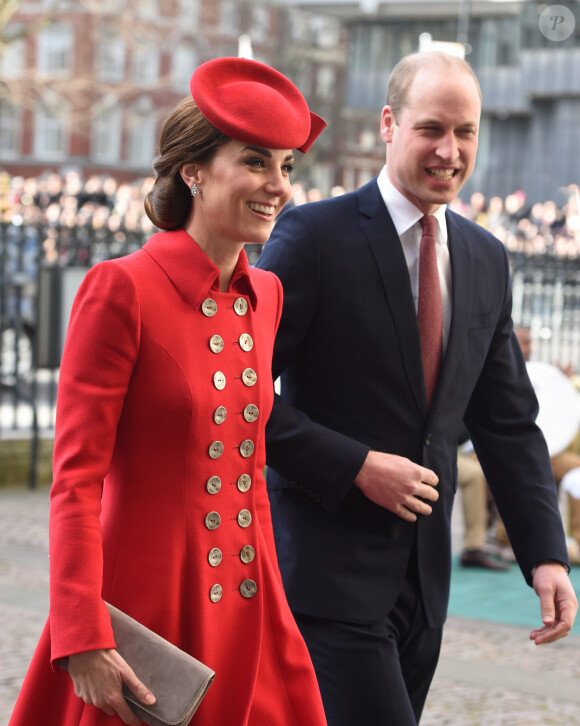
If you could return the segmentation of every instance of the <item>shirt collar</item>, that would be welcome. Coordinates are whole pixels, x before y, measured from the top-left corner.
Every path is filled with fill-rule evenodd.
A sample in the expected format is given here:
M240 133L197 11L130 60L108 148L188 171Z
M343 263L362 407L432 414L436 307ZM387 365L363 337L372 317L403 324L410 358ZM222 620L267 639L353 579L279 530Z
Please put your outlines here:
M220 270L185 230L181 229L167 232L162 232L152 235L143 248L160 266L171 280L183 298L197 310L211 291L219 292L220 278ZM257 306L257 296L251 280L250 268L245 251L242 248L228 291L247 295L254 311Z
M400 237L418 222L425 214L399 192L389 179L385 165L377 177L377 181L381 195L386 205L397 232ZM437 220L442 242L447 245L447 231L445 218L446 206L441 204L433 214Z

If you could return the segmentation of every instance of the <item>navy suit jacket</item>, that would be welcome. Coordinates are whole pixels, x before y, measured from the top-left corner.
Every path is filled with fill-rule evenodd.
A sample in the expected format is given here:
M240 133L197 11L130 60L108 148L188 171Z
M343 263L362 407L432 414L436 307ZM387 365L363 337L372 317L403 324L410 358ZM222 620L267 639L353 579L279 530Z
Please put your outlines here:
M281 376L281 395L277 399L267 427L268 483L279 561L289 602L294 611L319 617L367 623L377 622L387 615L400 591L415 538L420 584L429 624L440 626L446 617L450 576L450 520L457 483L456 459L458 435L465 420L527 582L531 583L531 569L543 559L568 560L551 465L543 436L535 424L537 403L511 321L511 285L507 255L502 244L484 229L451 212L446 212L452 275L452 320L447 348L431 407L427 407L421 360L419 334L407 267L401 244L374 179L359 190L334 199L295 207L282 214L257 264L276 273L284 286L284 307L274 353L274 377ZM353 482L370 449L401 455L436 471L440 497L431 514L411 524L366 499Z

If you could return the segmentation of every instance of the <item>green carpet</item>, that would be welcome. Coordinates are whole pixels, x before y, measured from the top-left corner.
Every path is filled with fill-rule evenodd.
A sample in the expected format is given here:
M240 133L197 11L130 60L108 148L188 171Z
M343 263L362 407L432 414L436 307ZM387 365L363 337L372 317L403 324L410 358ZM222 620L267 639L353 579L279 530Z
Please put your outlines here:
M539 601L533 589L527 586L517 565L513 564L509 572L500 572L474 568L465 568L460 566L459 557L455 556L453 560L449 609L449 614L468 618L530 627L530 629L541 626ZM571 582L580 599L580 566L573 566L570 574ZM571 632L580 635L580 614Z

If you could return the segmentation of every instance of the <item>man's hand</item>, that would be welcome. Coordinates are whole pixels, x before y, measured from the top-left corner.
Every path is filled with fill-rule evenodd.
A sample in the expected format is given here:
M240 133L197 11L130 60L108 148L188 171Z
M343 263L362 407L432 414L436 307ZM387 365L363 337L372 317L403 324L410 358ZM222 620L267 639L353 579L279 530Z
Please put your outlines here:
M540 600L543 627L533 630L530 635L530 639L535 641L536 645L553 642L568 635L573 626L578 608L578 602L565 568L559 563L543 563L537 566L533 578L533 586Z
M131 710L122 693L122 686L124 682L131 692L144 704L149 705L155 703L155 697L137 677L133 671L116 650L93 650L69 656L67 669L73 681L75 694L87 703L101 709L109 715L117 715L126 724L133 726L141 726L141 719Z
M438 482L438 477L434 472L415 463L406 458L370 450L361 469L354 482L366 497L378 505L392 512L406 521L415 523L418 514L429 515L433 508L425 500L433 502L438 501L439 495L434 488Z

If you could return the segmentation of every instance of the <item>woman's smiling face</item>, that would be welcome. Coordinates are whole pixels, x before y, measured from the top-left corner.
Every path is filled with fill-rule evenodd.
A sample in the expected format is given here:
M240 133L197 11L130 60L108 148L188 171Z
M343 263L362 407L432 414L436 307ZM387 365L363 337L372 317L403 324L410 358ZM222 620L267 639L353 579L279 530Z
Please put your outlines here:
M249 243L264 243L268 240L276 218L291 196L290 174L294 164L294 150L268 149L232 139L221 146L209 164L197 166L196 180L200 193L193 201L192 236L201 243L211 240L221 246L224 242Z

